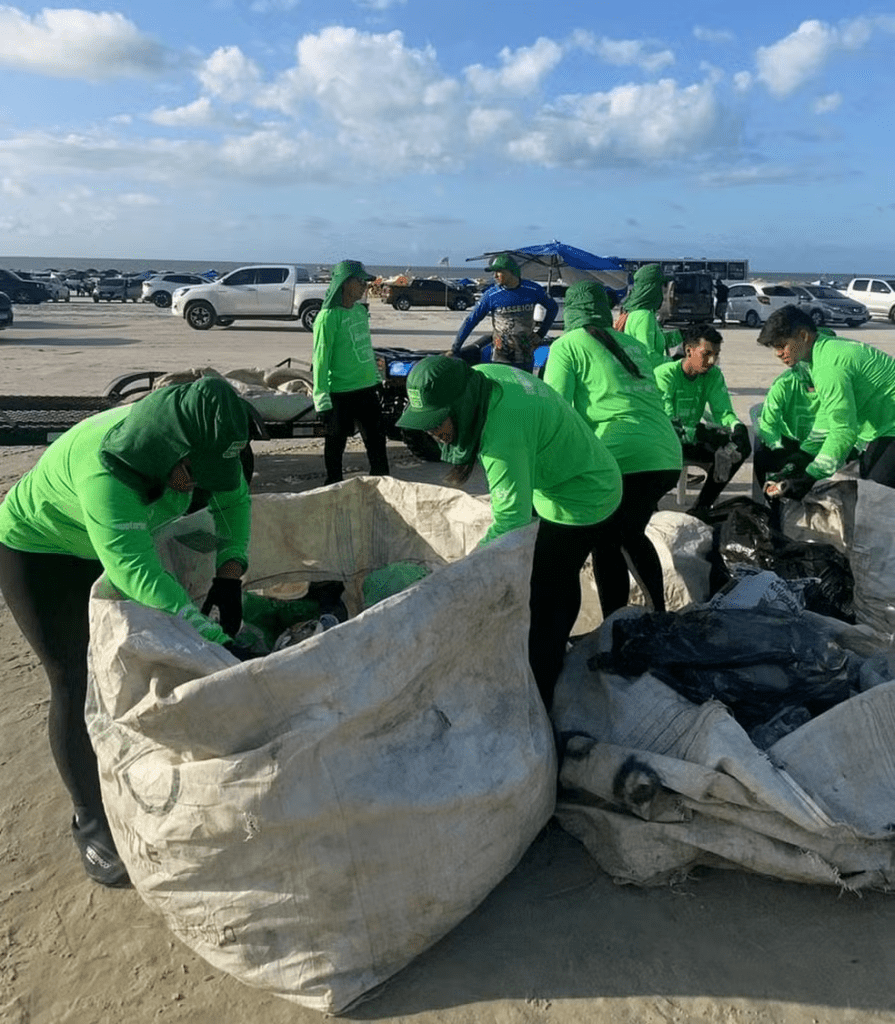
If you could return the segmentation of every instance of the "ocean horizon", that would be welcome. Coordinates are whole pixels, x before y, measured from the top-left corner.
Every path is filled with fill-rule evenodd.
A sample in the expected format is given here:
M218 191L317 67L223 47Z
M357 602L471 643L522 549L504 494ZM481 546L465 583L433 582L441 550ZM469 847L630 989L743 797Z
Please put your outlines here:
M237 261L182 259L172 260L57 257L0 256L0 268L15 271L102 271L115 270L123 275L140 274L148 271L205 273L211 269L223 274L241 267L266 262L260 259ZM436 276L450 279L487 277L486 260L458 264L418 265L389 265L365 264L368 272L387 278L403 273L413 277L427 277ZM821 269L780 272L760 270L749 266L749 279L780 281L848 280L857 276L873 276L893 278L895 274L869 271L865 268L836 271ZM333 263L294 261L295 265L306 268L312 277L331 268ZM527 278L545 282L549 277L545 267L528 267L524 272ZM271 264L291 261L270 260Z

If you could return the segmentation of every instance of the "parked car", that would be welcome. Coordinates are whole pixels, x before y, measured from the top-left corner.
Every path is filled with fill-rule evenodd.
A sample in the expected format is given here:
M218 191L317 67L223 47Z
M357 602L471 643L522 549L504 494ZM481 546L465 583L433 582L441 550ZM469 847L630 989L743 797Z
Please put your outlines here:
M793 289L789 286L758 281L731 283L729 287L726 319L739 321L750 327L757 327L765 321L772 312L786 305L798 305L798 297Z
M561 283L555 283L544 287L548 294L556 301L558 308L558 312L551 329L556 328L562 328L564 324L564 298L569 286ZM540 323L545 319L546 311L544 307L539 304L535 308L533 316L535 323Z
M142 280L120 277L110 277L99 281L95 286L92 295L93 301L97 303L102 300L110 302L114 299L123 302L130 300L136 303L140 299L142 288Z
M715 304L714 277L709 271L680 271L673 273L663 304L658 315L662 324L711 324L714 319Z
M14 319L11 298L4 292L0 292L0 329L7 327L12 325Z
M800 305L809 314L816 325L843 323L852 328L859 326L871 318L866 306L851 299L836 289L828 286L794 284L790 286L796 294Z
M166 273L153 276L143 281L142 286L141 298L143 302L151 302L160 308L168 308L171 304L173 292L178 288L188 285L200 285L209 283L209 279L198 274L186 273Z
M59 301L70 302L70 290L62 278L50 271L42 271L30 272L18 271L19 276L27 280L38 281L44 285L49 293L50 300L55 303Z
M16 273L8 270L0 270L0 289L6 293L13 303L26 304L37 304L46 301L50 298L49 292L41 282L24 279Z
M895 323L895 279L889 278L880 278L865 277L852 279L847 286L845 293L848 298L864 304L870 312L871 316L884 317Z
M382 301L392 305L397 310L405 311L414 306L438 306L460 311L466 310L475 304L475 294L472 289L436 278L427 279L417 278L404 285L393 284L385 287L382 294Z

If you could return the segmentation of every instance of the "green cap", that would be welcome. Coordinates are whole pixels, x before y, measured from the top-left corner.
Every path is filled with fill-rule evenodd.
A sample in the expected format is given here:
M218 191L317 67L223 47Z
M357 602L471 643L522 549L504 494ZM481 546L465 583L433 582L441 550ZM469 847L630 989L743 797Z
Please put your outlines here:
M504 254L497 256L492 260L487 269L488 271L507 270L511 272L517 277L521 278L521 271L517 262L510 255Z
M414 366L407 378L408 406L396 424L401 428L417 430L430 430L440 425L451 413L451 409L466 389L470 375L473 371L464 360L442 356L427 356Z
M342 281L352 277L367 281L375 280L375 275L372 275L367 272L362 262L354 260L344 260L336 265L331 274L332 278L338 278Z

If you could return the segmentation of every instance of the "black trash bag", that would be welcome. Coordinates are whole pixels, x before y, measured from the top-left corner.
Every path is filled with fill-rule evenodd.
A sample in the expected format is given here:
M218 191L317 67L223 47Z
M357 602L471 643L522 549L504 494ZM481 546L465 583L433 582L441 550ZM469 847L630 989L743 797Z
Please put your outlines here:
M769 509L747 498L736 498L719 504L712 511L711 524L714 530L713 544L728 574L736 564L745 564L772 571L786 581L810 580L802 589L806 609L853 624L856 620L853 607L854 579L847 557L831 544L793 540L771 526ZM713 594L716 589L710 580Z
M589 658L588 666L635 679L647 671L696 704L713 698L725 704L747 732L770 721L786 707L804 706L813 717L848 698L861 666L850 653L836 644L825 630L797 614L783 614L779 611L702 608L676 613L651 613L632 619L619 619L614 625L612 650Z

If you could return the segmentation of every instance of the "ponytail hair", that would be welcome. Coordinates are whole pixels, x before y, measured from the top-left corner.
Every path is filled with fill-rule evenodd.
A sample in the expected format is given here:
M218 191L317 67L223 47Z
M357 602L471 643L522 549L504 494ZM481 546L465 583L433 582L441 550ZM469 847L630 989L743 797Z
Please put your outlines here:
M644 376L636 364L612 335L602 328L589 324L585 328L589 334L602 344L605 349L618 361L631 376L642 380Z

